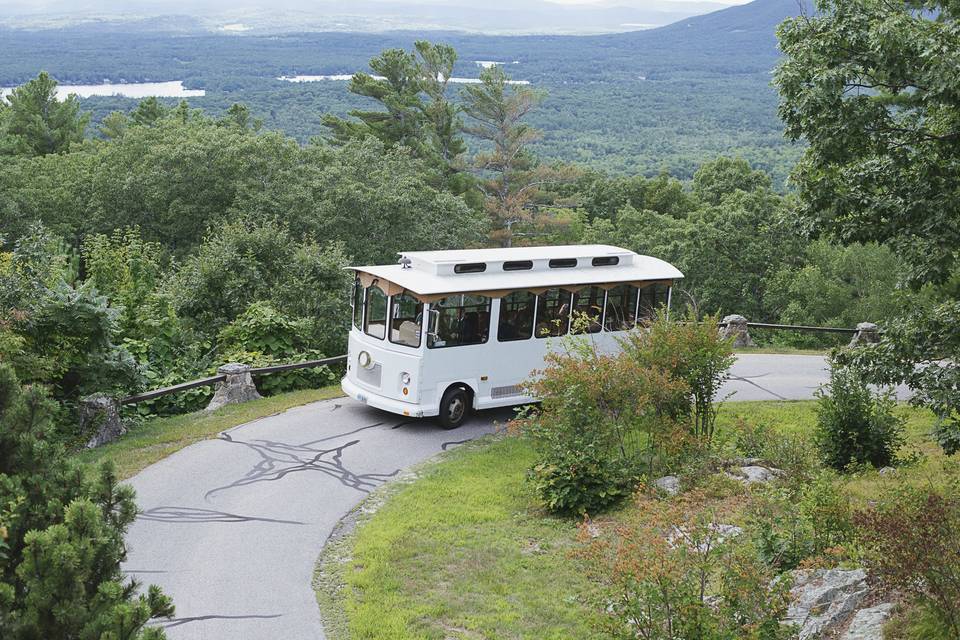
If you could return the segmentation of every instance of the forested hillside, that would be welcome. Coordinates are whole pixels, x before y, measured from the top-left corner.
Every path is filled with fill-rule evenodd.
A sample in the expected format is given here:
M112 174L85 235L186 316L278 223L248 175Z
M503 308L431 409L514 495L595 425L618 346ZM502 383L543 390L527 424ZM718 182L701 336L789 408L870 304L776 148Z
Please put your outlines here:
M701 160L721 154L740 155L771 173L780 186L800 150L784 140L769 76L778 58L774 28L785 17L801 10L795 0L757 0L753 3L682 21L660 29L605 36L493 36L430 32L429 40L449 42L460 54L453 74L476 79L479 70L474 60L503 60L510 75L547 91L550 97L531 119L545 134L535 149L545 158L579 162L618 173L653 175L664 169L681 178L690 178ZM324 133L320 120L325 112L341 114L365 103L347 91L346 83L335 81L293 84L276 79L284 75L351 74L365 69L367 60L386 47L410 48L421 34L402 32L375 34L309 33L241 37L163 30L153 25L149 31L66 29L35 31L0 30L5 46L19 54L0 59L0 86L16 86L45 69L64 84L110 81L183 80L188 87L206 89L206 97L191 99L191 104L218 115L235 102L243 102L270 129L280 129L302 142ZM131 110L135 101L115 98L92 98L83 102L97 121L114 109Z

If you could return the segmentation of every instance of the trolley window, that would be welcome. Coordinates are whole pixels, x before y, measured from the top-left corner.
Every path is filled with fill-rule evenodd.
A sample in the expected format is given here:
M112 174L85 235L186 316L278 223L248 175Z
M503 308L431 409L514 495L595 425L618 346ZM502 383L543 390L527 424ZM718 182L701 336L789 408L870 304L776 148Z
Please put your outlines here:
M384 339L386 331L387 299L386 295L377 285L372 285L366 289L366 312L364 320L364 331L366 334L379 339Z
M668 302L669 290L669 286L661 283L654 283L640 289L639 314L639 318L645 320L653 319L660 308L666 306Z
M362 329L364 290L360 282L359 277L355 279L352 298L353 314L353 325L358 329Z
M501 298L498 331L498 341L503 342L530 339L533 333L534 317L536 295L527 291L515 291Z
M389 336L390 341L396 344L412 347L419 347L421 343L422 312L423 304L418 300L407 293L391 297L390 332Z
M573 307L572 333L598 333L602 327L601 321L604 304L604 290L599 287L591 286L579 290L573 294Z
M485 343L488 337L491 299L485 296L458 294L443 299L430 305L430 327L427 344L428 348L440 348Z
M607 291L607 299L605 315L605 330L610 331L625 331L633 328L636 323L636 314L638 290L634 285L621 284Z
M536 336L539 338L564 336L568 330L571 295L569 291L559 288L551 288L537 298L536 326Z

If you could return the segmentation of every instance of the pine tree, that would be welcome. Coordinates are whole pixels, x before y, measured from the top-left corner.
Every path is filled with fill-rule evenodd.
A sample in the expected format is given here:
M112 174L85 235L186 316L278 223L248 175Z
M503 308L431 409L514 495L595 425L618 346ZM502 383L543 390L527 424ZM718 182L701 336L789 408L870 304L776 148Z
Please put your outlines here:
M0 637L5 639L72 638L107 640L156 640L164 637L163 630L144 627L152 617L173 616L173 604L155 585L144 594L137 595L137 583L126 578L119 567L126 554L124 535L137 514L133 489L119 484L112 466L103 464L95 481L87 479L82 467L68 458L53 425L56 407L38 387L21 387L9 365L0 365Z

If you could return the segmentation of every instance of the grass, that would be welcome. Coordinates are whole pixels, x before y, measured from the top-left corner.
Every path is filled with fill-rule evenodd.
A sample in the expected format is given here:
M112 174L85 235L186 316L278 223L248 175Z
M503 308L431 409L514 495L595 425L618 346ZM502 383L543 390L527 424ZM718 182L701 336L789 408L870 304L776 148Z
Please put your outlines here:
M425 467L417 481L394 489L373 517L359 526L359 533L344 540L352 558L345 563L341 555L321 561L320 573L335 572L343 588L337 593L321 592L318 597L326 620L343 610L346 624L326 626L330 638L378 639L425 638L595 638L597 617L587 600L592 586L568 555L575 542L575 529L570 521L546 516L538 510L522 476L535 457L527 442L511 437L491 437L446 454L443 463Z
M105 461L113 461L120 479L129 478L148 466L195 442L213 437L224 430L254 420L282 412L290 408L316 401L343 396L341 388L337 385L314 389L301 390L276 395L241 404L229 405L212 412L200 411L188 414L148 419L130 428L127 434L112 443L95 449L81 451L76 455L81 461L93 464Z
M416 481L386 487L373 497L378 507L367 509L354 530L326 549L318 562L318 600L331 638L361 640L508 638L596 638L602 608L581 563L569 553L577 547L577 521L549 516L540 509L524 478L535 457L528 442L514 437L491 437L443 455L440 459L421 468ZM837 480L856 501L870 499L885 487L900 482L928 482L948 464L927 436L934 420L932 414L905 405L896 409L907 421L907 450L922 451L916 462L887 477L870 470ZM789 402L729 402L721 407L718 421L721 447L730 447L740 425L764 423L783 435L807 439L816 423L815 401ZM632 507L629 503L601 518L608 522L626 519Z
M736 354L765 354L788 355L814 355L825 356L830 352L830 348L801 348L782 346L759 346L755 347L742 347L734 349Z

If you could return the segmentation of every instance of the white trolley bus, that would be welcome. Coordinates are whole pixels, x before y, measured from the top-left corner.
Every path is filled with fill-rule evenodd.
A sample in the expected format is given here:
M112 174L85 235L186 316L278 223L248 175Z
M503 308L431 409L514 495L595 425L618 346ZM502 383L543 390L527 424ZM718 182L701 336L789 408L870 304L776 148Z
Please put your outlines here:
M395 265L352 267L356 274L352 300L353 318L350 332L346 375L341 382L344 393L370 406L410 417L438 416L444 428L457 428L471 410L522 404L536 400L523 394L521 385L535 369L542 368L545 355L557 338L571 331L571 316L585 314L589 322L576 323L605 349L616 348L617 338L662 305L669 305L672 283L684 274L664 261L613 246L583 245L469 250L406 252Z

